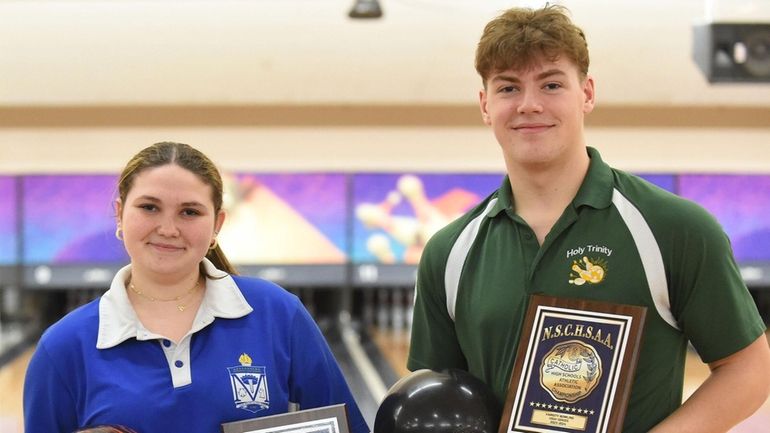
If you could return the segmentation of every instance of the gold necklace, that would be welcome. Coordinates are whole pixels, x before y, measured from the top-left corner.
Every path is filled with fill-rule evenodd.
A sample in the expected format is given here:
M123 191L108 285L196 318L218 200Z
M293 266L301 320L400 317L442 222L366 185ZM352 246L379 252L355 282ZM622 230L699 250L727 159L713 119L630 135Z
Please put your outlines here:
M167 299L157 298L150 295L145 294L142 290L137 289L133 283L129 283L129 287L133 292L142 297L152 302L177 302L185 298L194 293L199 285L199 280L196 280L196 283L189 289L184 293L173 298ZM176 307L180 312L184 312L189 305L189 303L184 304L177 304Z

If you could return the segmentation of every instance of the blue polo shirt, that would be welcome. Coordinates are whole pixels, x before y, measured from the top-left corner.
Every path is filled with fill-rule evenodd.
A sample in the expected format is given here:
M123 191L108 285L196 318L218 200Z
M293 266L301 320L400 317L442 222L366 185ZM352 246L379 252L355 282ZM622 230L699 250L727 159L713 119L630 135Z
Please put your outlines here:
M130 271L130 265L117 272L110 288L102 297L71 312L44 333L29 364L24 389L25 432L30 433L70 432L82 427L103 424L125 424L141 433L158 432L209 433L219 431L222 423L341 403L346 403L352 433L370 432L321 332L297 297L274 284L263 280L228 275L204 260L207 271L213 278L207 279L205 295L190 331L178 344L146 329L137 318L127 296L124 282Z

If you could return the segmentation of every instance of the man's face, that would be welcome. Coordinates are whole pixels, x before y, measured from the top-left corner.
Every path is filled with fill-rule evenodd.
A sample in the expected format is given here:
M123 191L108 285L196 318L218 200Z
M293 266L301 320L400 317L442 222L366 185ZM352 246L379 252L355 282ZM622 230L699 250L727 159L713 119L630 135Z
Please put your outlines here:
M583 122L585 114L592 111L594 104L594 85L592 77L582 79L576 66L570 60L559 58L555 62L542 57L526 70L510 70L494 72L487 80L486 88L480 92L480 106L484 123L490 126L503 150L507 165L528 166L550 165L584 150Z

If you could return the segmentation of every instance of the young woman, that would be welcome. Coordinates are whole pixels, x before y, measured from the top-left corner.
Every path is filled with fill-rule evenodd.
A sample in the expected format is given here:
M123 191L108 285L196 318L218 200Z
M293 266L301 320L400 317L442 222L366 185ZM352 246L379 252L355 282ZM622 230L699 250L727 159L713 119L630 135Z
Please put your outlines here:
M116 274L110 288L102 297L68 314L44 333L29 366L24 387L25 432L30 433L70 432L86 426L116 424L142 432L216 432L222 423L345 402L352 432L370 432L320 331L299 300L277 285L263 280L238 276L217 244L217 234L225 221L222 180L217 169L204 154L185 144L163 142L142 150L129 161L120 177L116 206L117 222L116 236L123 241L132 262Z

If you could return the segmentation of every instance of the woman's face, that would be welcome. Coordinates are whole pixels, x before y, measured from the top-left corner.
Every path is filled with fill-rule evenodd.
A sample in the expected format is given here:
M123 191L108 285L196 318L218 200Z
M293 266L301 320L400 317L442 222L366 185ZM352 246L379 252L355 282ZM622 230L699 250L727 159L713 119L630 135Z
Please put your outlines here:
M205 256L224 220L224 213L215 211L212 199L212 188L193 173L175 164L169 164L144 170L133 179L133 184L126 197L125 203L117 202L119 222L123 231L124 245L131 259L133 273L142 273L149 277L169 280L188 278L191 273L197 272L198 265Z

